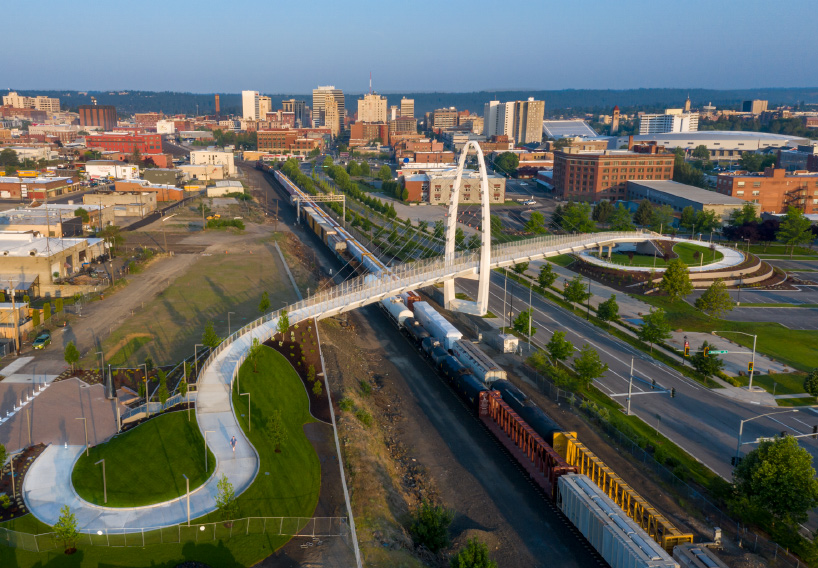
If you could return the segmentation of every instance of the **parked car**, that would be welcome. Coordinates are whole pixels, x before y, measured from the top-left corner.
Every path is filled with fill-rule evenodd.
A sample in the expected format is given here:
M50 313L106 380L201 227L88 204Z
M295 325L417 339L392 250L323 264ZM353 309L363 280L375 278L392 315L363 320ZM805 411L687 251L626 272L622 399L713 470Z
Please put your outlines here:
M49 332L44 332L37 336L37 337L33 343L33 349L43 349L51 343L51 336Z

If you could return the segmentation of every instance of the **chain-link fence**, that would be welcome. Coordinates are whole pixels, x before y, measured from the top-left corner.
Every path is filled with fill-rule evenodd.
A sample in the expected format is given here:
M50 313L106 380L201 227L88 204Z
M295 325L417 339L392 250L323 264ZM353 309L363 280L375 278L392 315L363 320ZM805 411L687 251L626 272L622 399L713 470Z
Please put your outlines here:
M339 537L349 540L349 526L347 517L251 517L230 521L184 524L158 528L148 528L136 530L120 529L104 529L80 534L74 544L78 546L137 547L160 544L172 544L203 543L227 540L235 536L258 535L298 537L317 539ZM57 549L65 544L53 533L31 534L0 528L0 544L33 552L42 552Z
M706 521L714 527L722 528L722 538L732 538L739 546L768 560L775 561L775 566L797 568L806 565L784 548L749 529L744 525L725 514L723 505L702 493L701 489L688 483L667 467L658 461L635 441L608 422L600 419L593 411L590 405L582 404L586 401L581 395L559 388L546 377L526 367L525 372L526 377L534 382L541 392L557 403L583 419L590 427L608 437L617 444L618 448L625 450L643 465L640 469L647 471L686 500L688 505L702 512Z

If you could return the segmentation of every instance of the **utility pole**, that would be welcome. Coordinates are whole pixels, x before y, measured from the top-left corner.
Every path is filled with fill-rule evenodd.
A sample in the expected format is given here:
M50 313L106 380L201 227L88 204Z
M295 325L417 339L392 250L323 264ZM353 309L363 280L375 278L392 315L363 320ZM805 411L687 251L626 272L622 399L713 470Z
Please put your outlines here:
M16 308L15 295L15 289L12 281L10 278L9 282L9 286L11 290L12 307L14 326L14 343L15 355L19 355L20 350L19 346L18 323L18 316Z

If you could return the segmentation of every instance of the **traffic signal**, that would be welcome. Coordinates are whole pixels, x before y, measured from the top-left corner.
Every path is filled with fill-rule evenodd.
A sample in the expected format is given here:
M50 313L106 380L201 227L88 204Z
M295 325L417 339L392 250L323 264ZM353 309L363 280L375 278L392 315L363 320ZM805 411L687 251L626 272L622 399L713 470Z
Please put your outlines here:
M708 357L710 349L709 346L707 346L703 348L703 355L704 357Z
M818 425L814 425L813 428L813 439L818 438Z
M684 355L685 357L689 357L690 351L689 343L687 342L685 342L684 349Z
M675 388L671 388L670 394L671 398L675 398L675 394L676 394ZM817 426L816 428L818 428Z
M731 465L736 466L740 465L740 464L743 459L743 457L737 457L733 456L731 459Z
M754 368L754 364L752 361L748 363L748 373L749 373L753 372Z
M654 379L652 379L651 388L653 391L655 388L656 384L656 380Z

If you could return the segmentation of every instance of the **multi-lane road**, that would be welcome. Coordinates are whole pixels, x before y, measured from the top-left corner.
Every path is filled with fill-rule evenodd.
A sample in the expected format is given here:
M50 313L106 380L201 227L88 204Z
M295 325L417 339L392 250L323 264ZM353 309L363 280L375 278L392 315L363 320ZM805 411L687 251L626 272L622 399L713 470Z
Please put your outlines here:
M540 347L547 343L554 331L565 331L569 340L578 348L587 343L598 351L603 361L609 365L609 372L595 384L607 394L627 393L631 361L634 360L634 375L648 381L655 380L660 387L677 389L675 399L666 394L646 394L633 396L631 406L633 412L691 454L727 480L732 478L731 458L735 453L740 421L770 412L784 412L786 408L769 408L727 397L704 387L604 331L593 324L534 294L532 305L534 312L533 324L537 329L533 344ZM798 412L762 418L745 424L742 441L751 441L763 436L772 436L785 431L791 434L808 434L818 422L818 413L809 408L803 408ZM489 310L496 314L504 313L504 277L493 272L490 290ZM509 279L506 292L513 300L515 315L528 307L529 290ZM458 279L458 286L476 298L477 281ZM818 441L802 437L799 442L814 456L818 456ZM633 392L651 391L650 386L636 381ZM754 445L742 445L743 454L753 449Z

